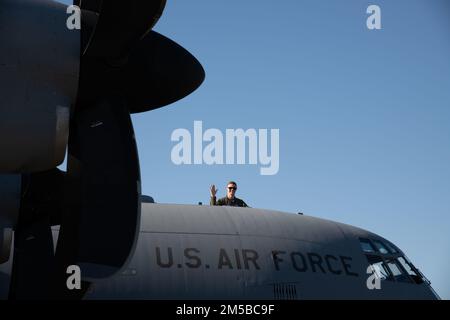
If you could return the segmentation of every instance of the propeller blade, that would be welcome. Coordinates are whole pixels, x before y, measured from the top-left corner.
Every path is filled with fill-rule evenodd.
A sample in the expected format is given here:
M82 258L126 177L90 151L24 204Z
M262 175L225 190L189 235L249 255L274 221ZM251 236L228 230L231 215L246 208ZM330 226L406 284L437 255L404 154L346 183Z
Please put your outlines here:
M146 34L150 31L159 19L165 7L166 0L149 0L143 1L139 0L117 1L105 1L81 0L81 8L99 13L98 21L92 34L89 42L89 46L85 49L84 55L115 60L119 60L127 57L134 45Z
M70 265L79 265L84 279L110 277L121 269L133 252L138 233L140 217L140 177L137 150L130 115L120 98L112 97L90 107L78 110L74 117L70 131L66 197L67 209L63 217L56 253L59 265L63 269Z
M98 13L101 11L101 8L103 0L74 0L73 3L75 5L79 7L83 10L87 10L92 11Z
M205 72L199 61L185 49L173 41L156 32L151 31L140 42L136 49L131 53L126 70L125 82L123 83L128 109L133 113L148 111L154 109L170 104L185 97L194 91L201 85L205 78Z

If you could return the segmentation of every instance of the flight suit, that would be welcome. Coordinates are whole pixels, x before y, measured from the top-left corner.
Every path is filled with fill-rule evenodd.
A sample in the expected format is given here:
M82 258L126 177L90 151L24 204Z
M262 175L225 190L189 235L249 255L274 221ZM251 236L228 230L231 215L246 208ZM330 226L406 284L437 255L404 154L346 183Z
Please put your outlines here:
M226 197L220 198L220 199L216 201L216 197L211 197L210 204L212 206L227 206L244 207L248 207L248 205L241 199L234 197L235 198L231 200Z

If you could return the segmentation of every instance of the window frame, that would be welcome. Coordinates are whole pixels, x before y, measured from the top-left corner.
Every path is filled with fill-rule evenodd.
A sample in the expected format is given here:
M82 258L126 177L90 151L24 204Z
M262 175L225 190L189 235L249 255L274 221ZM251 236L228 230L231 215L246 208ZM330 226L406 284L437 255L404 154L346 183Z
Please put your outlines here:
M371 240L377 250L377 252L383 255L395 254L393 253L390 247L385 244L386 243L380 240ZM381 244L381 245L384 249L385 247L386 253L381 252L378 246L377 247L377 243Z
M389 277L381 280L408 284L415 284L419 285L423 283L429 283L429 281L410 261L403 252L390 242L384 239L374 239L359 237L358 236L359 246L369 265L373 267L374 263L369 260L378 260L384 264L383 269L387 270ZM403 280L398 280L391 269L388 263L393 263L402 274L396 276L401 278ZM399 258L403 258L405 262L417 276L412 277L400 261ZM389 252L385 253L381 253L376 243L378 242ZM362 243L368 244L374 251L370 252L364 250Z
M369 264L373 268L374 263L370 261L369 262L369 257L372 258L380 259L383 265L384 265L383 267L388 273L388 277L387 277L384 279L379 279L382 281L388 281L395 282L396 279L395 278L386 262L383 258L383 257L377 254L365 254L367 260ZM377 261L376 263L378 263Z
M402 267L408 275L412 280L413 282L417 284L421 284L427 282L427 280L423 275L409 260L406 256L403 255L398 257L395 259L399 261L398 262ZM400 260L401 257L405 262L405 264L409 266L409 268L416 274L414 275L409 274L409 273L403 265ZM416 280L416 276L417 278L419 280Z
M364 254L377 254L379 253L376 247L370 239L366 238L359 238L359 243L360 247ZM368 245L374 250L372 251L365 251L361 245L363 242L366 243L370 244Z
M409 274L403 266L398 260L398 257L391 257L386 260L386 262L388 267L390 270L389 262L393 262L397 267L401 273L401 275L407 279L409 281L401 281L397 279L395 275L393 275L394 278L396 282L405 283L416 283L410 276ZM392 270L391 270L392 274L393 274Z

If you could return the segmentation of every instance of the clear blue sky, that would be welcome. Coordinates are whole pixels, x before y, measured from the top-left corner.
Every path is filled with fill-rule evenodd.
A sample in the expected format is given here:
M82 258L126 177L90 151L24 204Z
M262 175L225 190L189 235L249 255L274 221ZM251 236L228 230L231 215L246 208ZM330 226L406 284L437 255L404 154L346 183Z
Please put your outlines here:
M206 81L194 94L166 108L133 116L139 149L144 193L153 196L159 203L209 203L209 184L218 184L220 194L224 194L226 180L237 180L239 186L238 195L253 207L299 212L361 227L385 237L398 245L432 282L433 286L442 298L450 299L450 3L445 0L373 0L320 1L316 0L177 1L168 0L165 12L155 30L180 43L200 60L206 71ZM175 166L170 159L171 150L175 143L170 140L172 131L178 128L193 130L193 120L202 120L205 128L256 128L280 128L280 170L276 176L260 176L258 165ZM382 30L369 31L366 26L366 8L371 4L380 5L382 14Z

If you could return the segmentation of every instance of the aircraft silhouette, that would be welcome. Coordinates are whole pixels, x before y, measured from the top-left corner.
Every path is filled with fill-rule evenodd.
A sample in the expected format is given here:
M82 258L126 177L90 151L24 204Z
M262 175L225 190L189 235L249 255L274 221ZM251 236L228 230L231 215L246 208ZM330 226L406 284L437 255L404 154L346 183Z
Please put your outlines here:
M80 0L73 3L81 9L81 30L67 28L67 6L50 0L0 0L0 98L0 298L7 299L359 299L438 299L429 282L395 245L376 234L351 226L316 218L261 209L157 204L141 196L139 161L130 114L149 111L171 104L188 95L200 86L205 76L202 66L190 53L171 40L152 30L164 10L166 0L126 1ZM80 289L68 288L68 266L79 266L83 283ZM57 169L64 159L67 148L67 173Z

